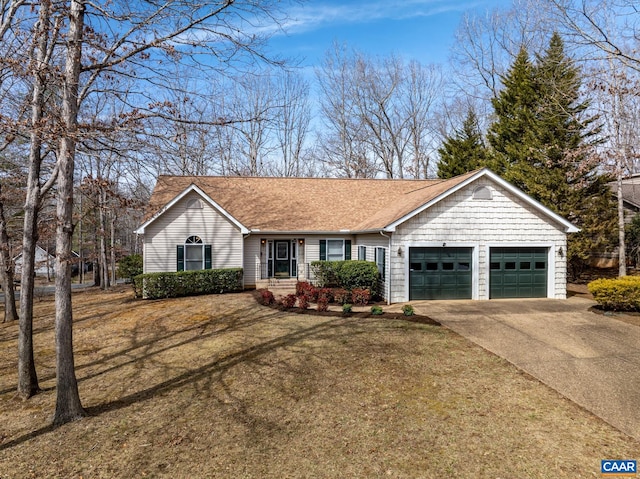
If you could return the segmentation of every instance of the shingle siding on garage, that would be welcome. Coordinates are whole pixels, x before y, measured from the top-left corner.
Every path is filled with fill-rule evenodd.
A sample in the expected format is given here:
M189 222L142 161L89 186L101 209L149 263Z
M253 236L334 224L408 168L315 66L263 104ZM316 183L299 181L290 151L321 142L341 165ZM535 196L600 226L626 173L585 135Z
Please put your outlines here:
M194 192L187 195L170 208L155 221L147 226L144 236L144 273L161 272L175 272L177 268L177 245L184 244L188 237L194 235L200 236L204 244L212 244L212 268L235 268L243 266L243 240L242 235L238 228L205 201L201 200L203 207L199 209L187 209L186 205L192 199L201 198L198 194Z
M488 299L488 254L490 246L534 246L549 245L553 252L549 267L554 268L554 298L566 298L566 263L564 255L559 254L560 246L566 254L566 235L560 225L549 224L549 218L541 216L541 213L522 201L487 177L483 177L398 226L392 238L391 251L396 251L401 245L404 250L403 258L391 254L391 302L400 302L408 300L407 291L408 272L405 259L410 245L428 244L432 245L446 243L449 247L463 244L475 246L478 258L474 275L477 284L474 297L481 299ZM492 200L483 200L473 199L473 190L479 186L488 186L492 193Z

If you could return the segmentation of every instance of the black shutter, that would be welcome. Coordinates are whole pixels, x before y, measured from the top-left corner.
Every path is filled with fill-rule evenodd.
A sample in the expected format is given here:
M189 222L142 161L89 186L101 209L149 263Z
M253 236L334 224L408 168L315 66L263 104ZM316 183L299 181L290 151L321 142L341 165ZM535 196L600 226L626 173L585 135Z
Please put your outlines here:
M351 260L351 240L345 240L344 243L344 249L345 247L344 256L345 260Z
M322 261L326 261L327 255L327 247L326 240L320 240L320 260Z
M205 262L204 269L212 269L212 246L209 244L205 245L204 244L204 248Z
M178 245L177 248L177 271L184 271L184 245Z

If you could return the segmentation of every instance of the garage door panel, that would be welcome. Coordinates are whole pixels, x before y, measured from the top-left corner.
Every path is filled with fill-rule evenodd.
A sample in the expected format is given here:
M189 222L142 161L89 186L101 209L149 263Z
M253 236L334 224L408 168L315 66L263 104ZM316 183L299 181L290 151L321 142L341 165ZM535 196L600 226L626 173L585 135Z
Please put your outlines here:
M517 247L513 248L490 248L490 298L516 298L547 297L547 249L538 247L532 248Z
M409 300L430 299L471 299L472 289L472 273L471 269L472 253L472 248L442 248L410 247L409 252L409 263L410 267L409 280Z

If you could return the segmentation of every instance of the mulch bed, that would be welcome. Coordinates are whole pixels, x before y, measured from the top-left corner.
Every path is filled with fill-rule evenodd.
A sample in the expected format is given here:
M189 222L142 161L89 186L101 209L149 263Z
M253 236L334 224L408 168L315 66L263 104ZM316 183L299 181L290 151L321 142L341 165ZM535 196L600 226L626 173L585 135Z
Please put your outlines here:
M364 319L368 318L375 319L390 319L437 326L442 326L439 322L428 316L413 314L415 315L407 316L401 313L385 312L375 315L370 312L362 311L356 311L349 313L344 313L340 311L318 311L314 309L289 308L285 308L280 304L276 303L272 305L263 305L260 301L260 292L257 290L253 292L253 296L258 304L281 311L305 315L328 317L338 317Z

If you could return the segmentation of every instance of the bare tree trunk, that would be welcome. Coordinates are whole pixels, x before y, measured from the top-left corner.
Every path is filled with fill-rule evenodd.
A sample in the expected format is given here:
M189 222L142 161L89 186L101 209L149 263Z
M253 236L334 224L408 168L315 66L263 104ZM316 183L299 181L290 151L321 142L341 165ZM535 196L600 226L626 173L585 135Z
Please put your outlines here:
M51 5L49 1L41 1L38 23L36 30L36 42L31 103L31 121L29 167L24 216L21 283L20 306L20 323L18 343L18 395L24 399L33 396L39 389L35 367L32 336L33 328L33 316L35 253L38 238L37 220L42 194L40 182L42 159L42 141L39 130L43 116L44 96L47 80L47 56L49 37L49 19L51 12Z
M101 289L107 289L110 287L109 280L109 272L107 255L106 236L106 220L105 216L106 202L106 193L102 188L99 192L99 203L98 207L99 213L99 262L101 266L100 270L101 276Z
M62 99L62 118L64 125L64 131L60 145L58 186L57 195L56 266L56 291L55 295L56 311L55 323L56 343L56 406L53 423L59 425L78 419L86 415L80 400L75 372L72 330L73 324L71 294L71 271L73 224L73 186L78 110L78 86L81 62L82 43L85 8L84 2L80 0L72 0L70 4L69 27Z
M7 233L3 202L0 199L0 275L5 303L4 322L10 322L18 319L18 314L16 309L14 285L14 275L13 268L9 251L9 238Z
M619 271L618 275L622 277L627 275L626 266L626 255L625 232L625 224L623 200L622 182L623 170L619 164L617 175L617 198L618 220L619 244L618 251L619 249Z
M115 225L116 219L115 214L113 214L110 223L111 228L110 229L110 250L111 282L112 286L116 284L116 264L115 241Z

